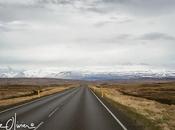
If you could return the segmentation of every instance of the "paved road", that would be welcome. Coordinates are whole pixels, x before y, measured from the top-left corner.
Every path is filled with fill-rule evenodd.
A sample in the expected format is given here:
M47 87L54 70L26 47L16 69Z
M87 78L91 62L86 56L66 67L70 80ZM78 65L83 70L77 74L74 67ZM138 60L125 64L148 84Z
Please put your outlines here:
M126 126L121 123L118 119L119 118L115 119L116 116L111 113L108 111L91 91L89 88L85 87L78 87L73 89L67 90L63 92L48 96L32 102L13 109L8 110L0 113L0 124L5 124L7 120L12 119L10 118L15 117L15 112L17 120L16 124L24 124L29 125L32 130L31 125L32 121L34 124L35 129L39 130L127 130ZM29 129L28 127L26 128L21 128L15 129L18 130L25 130ZM4 130L3 129L0 125L0 129ZM15 130L14 128L10 130Z

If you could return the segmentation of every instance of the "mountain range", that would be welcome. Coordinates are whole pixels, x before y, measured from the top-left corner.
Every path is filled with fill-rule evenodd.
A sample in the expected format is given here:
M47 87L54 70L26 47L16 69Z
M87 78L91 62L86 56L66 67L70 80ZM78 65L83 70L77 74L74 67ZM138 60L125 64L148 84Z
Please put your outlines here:
M175 71L164 71L166 70L158 71L147 70L137 71L124 71L106 72L99 72L81 71L65 71L47 70L41 70L43 69L35 70L15 70L11 68L1 68L0 71L0 78L33 78L37 77L42 78L54 78L65 79L69 79L88 80L108 80L127 79L131 79L150 78L160 78L158 79L165 78L175 78Z

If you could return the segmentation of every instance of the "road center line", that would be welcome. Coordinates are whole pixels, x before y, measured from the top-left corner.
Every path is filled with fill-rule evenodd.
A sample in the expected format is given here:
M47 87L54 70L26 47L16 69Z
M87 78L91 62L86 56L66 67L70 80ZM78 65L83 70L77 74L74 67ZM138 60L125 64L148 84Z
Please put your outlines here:
M52 111L49 115L48 117L51 117L58 109L58 107Z
M67 100L68 100L71 99L70 97L73 97L75 93L71 95L66 101L65 99L65 102L62 103L49 114L48 118L50 118L57 110L62 108Z
M110 110L98 97L92 90L91 91L93 94L97 99L104 107L111 115L119 124L123 129L123 130L127 130L127 129L121 122Z

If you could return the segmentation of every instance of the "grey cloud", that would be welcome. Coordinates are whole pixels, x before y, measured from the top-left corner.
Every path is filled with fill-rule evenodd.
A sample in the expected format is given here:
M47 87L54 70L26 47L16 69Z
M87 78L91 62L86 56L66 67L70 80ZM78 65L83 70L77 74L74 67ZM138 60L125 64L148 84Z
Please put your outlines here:
M142 14L149 14L149 15L166 13L167 12L171 13L174 12L175 5L175 1L173 0L88 0L84 1L76 0L35 0L25 1L27 2L16 0L19 2L12 2L9 0L6 1L8 2L2 1L4 2L0 2L0 6L8 5L13 4L13 6L16 5L20 6L19 5L27 7L43 7L43 4L47 4L64 5L71 5L76 8L78 8L84 10L100 13L104 13L116 11L121 13L123 12L121 11L126 12L137 14L141 13Z
M28 59L21 57L22 58L11 56L6 56L2 57L1 55L0 60L1 58L1 63L0 65L10 66L17 65L27 66L29 65L36 66L40 65L45 66L49 66L47 65L54 67L52 66L60 67L64 67L77 66L94 65L95 65L97 61L91 58L86 58L80 59L82 58L77 58L71 59L73 58L67 59L55 59L53 60L49 59L45 60L37 59ZM81 65L80 63L81 61Z
M17 0L16 1L14 0L15 1L7 0L5 1L0 1L0 6L3 7L11 6L26 7L45 7L42 5L47 4L51 4L60 5L73 4L77 1L79 0L27 0L29 1Z
M4 32L10 31L9 28L10 27L1 26L0 24L0 33L1 31Z
M122 19L118 18L120 19L115 19L111 20L101 21L94 24L95 27L102 27L106 25L113 24L122 24L131 22L134 20L128 19ZM112 18L111 17L111 19L112 19Z
M114 64L130 63L134 64L144 62L144 64L150 63L150 65L164 63L171 64L175 55L173 41L175 41L173 26L174 28L174 22L175 0L86 0L84 1L76 0L4 0L0 2L0 58L1 64L7 64L11 65L15 64L22 65L40 65L45 64L46 66L59 65L65 66L70 64L75 66L84 65L88 62L98 66L104 66L109 63L112 67ZM148 48L150 48L156 52L154 55L149 53ZM14 24L13 21L24 21L24 23L18 23ZM151 17L154 16L164 15L167 17ZM147 23L149 22L153 22L158 21L153 25ZM141 42L150 43L148 44L141 44ZM44 52L42 53L35 54L35 52ZM132 17L131 14L137 14ZM160 32L165 29L164 33ZM141 15L144 18L140 18Z
M164 33L154 32L150 33L147 33L138 38L138 39L143 40L175 40L175 37Z
M5 1L0 1L0 21L9 21L23 19L43 19L45 20L52 17L50 15L55 8L51 8L50 4L58 5L58 8L60 7L59 5L70 5L75 9L80 11L91 12L99 13L103 15L105 13L124 13L141 14L141 16L145 16L146 15L150 16L156 14L157 16L157 14L161 15L168 12L169 13L173 13L174 11L175 5L175 1L173 0L88 0L84 1L76 0L31 0L25 1L15 0L16 2L17 3L10 1L12 0L9 0ZM100 23L95 24L98 26L102 26L111 23L108 21L103 21ZM120 23L127 22L129 22L126 20ZM65 7L63 8L67 8L69 7Z
M0 31L5 31L6 32L16 30L20 31L18 30L25 30L25 28L29 27L29 24L26 23L22 21L13 21L9 22L1 22L0 25Z
M50 15L48 14L52 11L49 9L44 7L44 5L40 4L33 2L35 3L7 3L3 2L5 3L0 3L0 23L1 21L4 22L8 22L16 20L26 20L37 19L35 20L40 19L46 19L47 16L47 19Z
M144 15L162 15L167 12L172 13L174 12L175 5L175 1L173 0L97 0L99 1L94 1L94 4L96 4L96 6L93 6L90 8L87 9L92 11L106 13L115 12L126 13Z
M44 4L73 4L73 1L76 1L74 0L38 0L37 3Z
M37 9L33 9L33 11L29 11L33 8L28 8L22 9L24 8L13 7L14 6L10 7L0 7L0 21L8 22L10 21L22 19L22 20L25 19L30 19L34 10L36 11L36 14L33 14L33 16L34 18L37 13L38 15L38 9L36 10Z
M120 44L119 41L121 41L130 40L134 38L134 36L130 34L118 34L111 36L102 37L96 38L98 37L93 37L89 38L91 37L86 37L77 39L75 40L79 43L87 43L87 42L91 43L96 43L99 47L99 44ZM93 45L95 44L91 44Z

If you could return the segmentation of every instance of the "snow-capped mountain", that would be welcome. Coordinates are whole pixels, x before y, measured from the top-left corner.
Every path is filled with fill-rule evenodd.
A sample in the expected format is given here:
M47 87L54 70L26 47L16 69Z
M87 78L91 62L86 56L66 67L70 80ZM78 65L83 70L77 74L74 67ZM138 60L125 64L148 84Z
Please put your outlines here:
M35 70L17 70L10 68L0 68L0 78L11 78L28 77L26 78L35 77L41 77L51 78L70 79L74 79L93 80L106 80L125 79L130 79L149 78L175 78L175 71L155 70L150 70L128 71L124 70L126 71L120 70L122 71L106 72L101 72L83 71L63 71L43 69Z

